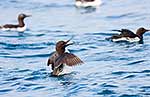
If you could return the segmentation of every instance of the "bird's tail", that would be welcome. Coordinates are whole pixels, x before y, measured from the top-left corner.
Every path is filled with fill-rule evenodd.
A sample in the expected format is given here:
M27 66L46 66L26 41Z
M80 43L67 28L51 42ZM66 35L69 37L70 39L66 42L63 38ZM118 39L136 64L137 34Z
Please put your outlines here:
M2 26L0 26L0 29L2 29Z
M110 30L113 31L121 32L121 30Z

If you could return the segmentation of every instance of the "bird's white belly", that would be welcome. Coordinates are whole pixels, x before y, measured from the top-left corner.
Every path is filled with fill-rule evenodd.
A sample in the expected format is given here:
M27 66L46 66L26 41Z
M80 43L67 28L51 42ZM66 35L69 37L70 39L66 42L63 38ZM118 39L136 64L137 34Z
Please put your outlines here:
M24 32L26 30L26 26L22 27L17 28L17 31L20 32Z
M78 7L87 7L94 6L94 7L98 6L102 4L102 1L100 0L96 0L92 2L88 2L84 1L83 2L79 1L76 1L75 5Z
M2 31L11 31L24 32L26 30L26 26L22 27L14 28L1 28Z
M125 37L121 37L123 38L113 39L111 40L114 42L124 41L131 42L139 42L140 40L141 39L137 37L133 38Z
M71 73L72 72L72 68L74 68L66 65L64 65L63 69L64 70L57 75L62 75Z

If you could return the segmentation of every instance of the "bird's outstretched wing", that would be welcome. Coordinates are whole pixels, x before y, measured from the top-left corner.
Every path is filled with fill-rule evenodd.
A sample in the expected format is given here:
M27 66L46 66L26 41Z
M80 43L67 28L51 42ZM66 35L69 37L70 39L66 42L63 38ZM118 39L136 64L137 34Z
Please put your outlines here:
M75 55L70 53L66 53L68 52L65 53L56 59L54 66L56 68L58 68L61 64L65 64L69 66L74 66L80 64L84 63L83 62L82 60Z

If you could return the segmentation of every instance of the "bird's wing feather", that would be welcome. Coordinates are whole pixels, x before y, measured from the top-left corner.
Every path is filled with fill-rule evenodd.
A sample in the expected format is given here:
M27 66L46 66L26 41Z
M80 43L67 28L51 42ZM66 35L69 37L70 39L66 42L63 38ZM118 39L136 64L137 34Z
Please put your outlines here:
M127 29L123 29L119 30L111 30L113 31L117 31L122 33L114 35L109 38L106 39L117 39L123 37L129 37L133 38L137 36L136 34L135 34L131 31Z
M121 32L120 36L121 35L123 37L129 37L134 38L136 35L131 31L127 29L122 29Z
M78 64L82 64L83 62L84 61L80 60L81 59L76 56L76 55L69 53L65 52L67 53L65 53L59 57L57 59L54 65L55 67L56 68L60 66L61 64L65 64L69 66L74 66Z
M50 55L49 60L48 58L47 66L51 65L49 64L54 64L55 61L58 56L58 53L56 52L52 52Z

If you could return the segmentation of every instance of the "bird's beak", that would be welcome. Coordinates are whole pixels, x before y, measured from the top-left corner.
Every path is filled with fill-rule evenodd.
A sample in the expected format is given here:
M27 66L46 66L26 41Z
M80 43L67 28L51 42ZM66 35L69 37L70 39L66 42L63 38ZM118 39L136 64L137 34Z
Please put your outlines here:
M31 17L33 15L26 15L26 17Z
M72 38L68 40L65 42L65 47L70 46L68 45L73 45L75 43L73 42L69 43Z
M148 31L150 31L149 29L146 29L146 33Z

